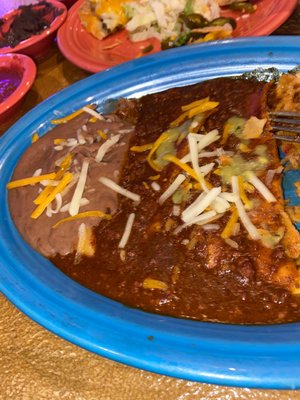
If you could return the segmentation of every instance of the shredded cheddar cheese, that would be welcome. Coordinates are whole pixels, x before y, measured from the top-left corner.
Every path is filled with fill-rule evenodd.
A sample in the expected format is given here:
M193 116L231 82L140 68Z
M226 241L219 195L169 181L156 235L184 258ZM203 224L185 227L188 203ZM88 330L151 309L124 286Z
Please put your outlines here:
M55 125L62 124L60 123L65 123L71 120L79 115L85 111L82 108L64 117L56 119L51 120L51 123Z
M34 143L39 139L39 137L38 133L34 133L32 137L32 138L31 142Z
M58 138L54 139L54 145L58 145L62 144L66 142L66 140L62 138Z
M56 228L62 224L67 222L85 218L95 217L109 220L113 217L110 215L98 210L94 210L92 211L88 211L79 213L76 215L67 217L60 220L55 224L54 224L52 228Z
M187 111L183 113L177 118L173 121L170 123L170 127L173 128L179 126L188 116L188 111Z
M153 147L154 143L151 143L147 144L139 146L132 146L130 149L131 151L141 153L139 152L143 152L151 150Z
M97 129L97 132L99 135L103 140L107 140L107 136L105 132L103 130L99 129L98 131Z
M180 125L186 118L191 118L199 114L204 113L208 111L210 111L218 106L219 104L218 102L214 102L209 100L209 96L205 98L201 99L193 102L181 107L182 111L184 111L180 116L173 121L171 122L170 127L176 127Z
M208 101L203 104L189 110L188 113L188 117L191 118L198 114L206 112L211 110L215 108L219 105L219 102Z
M55 174L54 180L60 180L65 172L65 171L69 170L70 167L72 163L73 157L74 156L70 153L65 156L65 157L61 162L59 165L59 169ZM45 200L52 191L53 190L53 186L49 185L47 185L44 189L37 197L33 202L34 202L34 204L38 205L44 202Z
M206 97L192 102L188 104L181 107L182 111L188 111L196 107L202 106L204 104L208 102L209 102L209 97Z
M7 189L12 189L16 188L30 185L38 183L44 180L55 180L56 175L57 174L53 172L47 174L35 176L30 177L17 180L9 182L7 185Z
M172 155L166 155L162 158L165 160L173 163L179 167L183 170L189 175L200 183L201 187L205 188L206 189L211 186L208 182L206 182L201 174L197 174L190 166L182 162L176 157Z
M169 137L168 133L164 131L154 143L147 157L147 160L150 166L155 170L159 172L160 171L164 168L160 166L159 166L154 162L152 158L154 154L161 144L166 141Z
M168 289L168 285L162 281L150 278L146 278L143 282L143 288L146 289L157 289L165 291Z
M252 208L252 203L248 198L245 191L244 181L242 176L238 176L239 191L240 197L245 206L246 209L249 210Z
M228 221L226 225L221 234L221 237L224 239L229 239L232 234L236 224L238 220L238 212L236 208L234 208Z
M56 195L62 191L69 183L72 179L73 175L69 172L67 172L59 183L43 202L39 204L37 208L35 209L31 215L31 218L35 219L39 217L50 203L55 199Z

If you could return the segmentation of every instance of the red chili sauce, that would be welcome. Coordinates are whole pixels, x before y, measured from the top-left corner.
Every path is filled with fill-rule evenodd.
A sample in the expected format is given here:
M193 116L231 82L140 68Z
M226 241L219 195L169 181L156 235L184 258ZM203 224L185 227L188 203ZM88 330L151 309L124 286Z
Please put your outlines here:
M0 104L6 100L16 89L19 85L22 79L21 74L16 71L12 71L7 68L2 68L4 69L0 69Z

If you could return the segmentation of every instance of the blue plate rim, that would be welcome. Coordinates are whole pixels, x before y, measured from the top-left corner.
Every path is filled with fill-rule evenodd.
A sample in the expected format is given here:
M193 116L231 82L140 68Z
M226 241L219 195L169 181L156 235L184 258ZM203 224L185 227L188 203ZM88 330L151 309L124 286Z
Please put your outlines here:
M86 349L119 362L154 372L195 381L225 385L281 389L292 389L299 388L300 323L263 326L237 326L191 321L151 314L129 308L91 292L65 276L42 257L34 252L20 237L9 216L6 195L0 198L0 222L7 235L0 238L0 291L28 316L52 332ZM91 76L71 86L52 96L29 112L7 131L0 141L0 187L4 191L18 157L30 143L30 137L37 128L42 135L47 130L55 109L60 106L63 113L67 113L96 98L95 91L97 87L103 99L111 99L112 89L115 96L141 94L173 86L179 83L185 84L220 74L230 76L245 70L252 70L254 65L278 65L283 71L300 64L300 43L298 37L274 37L237 39L192 46L147 56ZM198 75L193 74L193 68L198 64ZM104 104L97 93L99 108Z

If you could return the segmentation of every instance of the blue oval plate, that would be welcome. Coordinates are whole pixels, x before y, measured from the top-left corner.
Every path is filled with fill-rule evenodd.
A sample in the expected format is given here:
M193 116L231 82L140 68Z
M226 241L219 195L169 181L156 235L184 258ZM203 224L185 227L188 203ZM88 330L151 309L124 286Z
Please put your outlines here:
M0 239L0 289L14 304L32 319L58 335L84 348L114 360L140 368L176 377L216 384L268 388L300 388L300 323L268 326L238 326L190 321L151 314L129 308L101 296L81 286L64 275L48 261L34 251L24 242L15 228L9 213L6 192L6 185L21 154L30 145L32 134L37 131L43 135L50 127L50 121L54 116L67 114L88 103L97 102L101 111L112 101L121 97L137 97L147 93L160 91L172 87L181 86L216 77L237 75L260 67L275 67L285 72L300 64L300 40L296 37L266 37L268 38L243 39L191 46L144 57L92 76L71 86L45 101L17 122L0 141L0 186L1 190L0 207L1 234Z

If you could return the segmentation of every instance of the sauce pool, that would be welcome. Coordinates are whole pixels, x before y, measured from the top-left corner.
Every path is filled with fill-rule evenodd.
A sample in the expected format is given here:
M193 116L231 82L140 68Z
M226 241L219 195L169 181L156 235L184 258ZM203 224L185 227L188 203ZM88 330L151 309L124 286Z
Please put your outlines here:
M0 104L6 100L16 89L19 85L21 81L22 77L21 76L18 72L12 71L8 69L4 69L0 70Z

